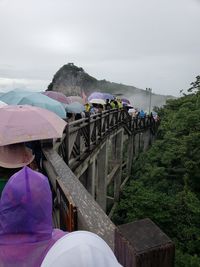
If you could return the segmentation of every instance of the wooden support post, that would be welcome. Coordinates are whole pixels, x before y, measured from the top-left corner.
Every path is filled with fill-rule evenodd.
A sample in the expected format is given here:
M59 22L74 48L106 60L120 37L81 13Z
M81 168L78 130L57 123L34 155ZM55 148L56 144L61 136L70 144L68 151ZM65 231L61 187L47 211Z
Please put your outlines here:
M67 165L69 164L70 155L69 154L69 146L70 148L69 143L70 136L69 133L69 125L67 125L66 128L66 136L65 140L66 144L66 158L64 159Z
M136 133L134 139L134 155L136 158L139 154L139 148L140 150L139 141L140 143L139 134L141 133Z
M121 130L116 136L116 147L115 149L116 153L115 155L116 163L120 165L116 174L114 178L114 197L115 201L118 201L119 199L120 187L121 183L122 169L122 162L123 144L123 130Z
M88 145L87 143L88 147L88 151L90 151L91 139L91 128L90 115L88 117L88 128L87 126L88 130Z
M87 190L95 199L95 177L96 171L95 173L96 169L95 171L96 168L95 159L90 164L87 170Z
M132 136L129 136L128 140L127 155L127 161L126 170L127 176L130 176L131 175L131 171L133 162L134 152L134 137L135 139L134 135L130 135Z
M98 157L97 158L97 173L98 171L97 179L96 198L97 203L99 204L104 211L106 211L106 205L107 187L107 166L108 162L107 157L107 141L106 141L99 153Z
M115 233L115 254L118 260L122 266L127 267L165 267L174 267L175 247L173 243L166 234L161 231L149 218L145 219L122 225L119 226Z

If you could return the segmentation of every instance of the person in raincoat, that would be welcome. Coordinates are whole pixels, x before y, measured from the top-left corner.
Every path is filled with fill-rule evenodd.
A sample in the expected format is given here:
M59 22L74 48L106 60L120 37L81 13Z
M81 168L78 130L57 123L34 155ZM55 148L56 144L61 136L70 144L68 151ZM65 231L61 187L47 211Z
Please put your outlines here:
M111 109L115 109L116 108L115 101L113 100L110 101Z
M89 103L86 103L85 106L85 112L89 112L88 113L90 112L90 108L91 108Z
M144 127L145 123L145 119L146 115L144 111L142 110L138 113L139 121L139 125L138 123L139 127Z
M123 106L122 102L120 98L117 98L116 102L117 100L117 104L119 109L123 108Z
M41 267L53 267L57 266L62 267L82 267L80 266L89 267L122 267L118 262L114 254L111 249L102 238L95 234L87 231L77 231L70 233L57 241L52 247L47 254L42 263Z
M85 116L88 117L90 116L90 113L91 107L89 103L86 103L85 106Z
M7 267L39 267L48 251L51 247L59 238L63 237L66 233L58 229L53 229L52 224L52 195L47 177L40 173L33 170L26 166L11 177L4 188L0 201L0 266Z
M143 118L141 119L145 118L145 113L142 109L139 113L139 118Z

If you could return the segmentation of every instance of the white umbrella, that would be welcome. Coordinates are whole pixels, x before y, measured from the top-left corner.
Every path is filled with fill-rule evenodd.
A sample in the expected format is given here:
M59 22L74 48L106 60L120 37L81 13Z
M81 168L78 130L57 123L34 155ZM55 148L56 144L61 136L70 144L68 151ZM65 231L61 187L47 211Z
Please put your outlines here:
M105 105L106 104L105 100L101 99L91 99L89 102L93 104L98 104Z

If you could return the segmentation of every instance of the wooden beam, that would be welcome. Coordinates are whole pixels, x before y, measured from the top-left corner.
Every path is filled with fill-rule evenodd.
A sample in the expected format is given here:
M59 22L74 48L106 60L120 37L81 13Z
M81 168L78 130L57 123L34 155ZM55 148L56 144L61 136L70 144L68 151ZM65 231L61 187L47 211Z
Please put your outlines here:
M113 179L120 167L120 164L116 164L109 175L107 177L107 185L109 185L113 180Z

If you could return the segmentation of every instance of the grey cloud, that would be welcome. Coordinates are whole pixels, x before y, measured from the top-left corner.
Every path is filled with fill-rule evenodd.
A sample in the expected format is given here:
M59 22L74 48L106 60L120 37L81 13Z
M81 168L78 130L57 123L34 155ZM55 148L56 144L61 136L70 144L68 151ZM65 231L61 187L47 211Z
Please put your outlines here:
M1 37L0 48L0 56L1 60L0 77L8 78L45 80L50 81L57 70L65 63L72 62L82 67L90 74L98 78L133 85L141 88L153 87L156 92L177 95L180 89L185 89L198 73L200 68L200 38L198 34L200 21L200 8L199 1L193 0L123 0L104 0L100 1L94 0L79 0L75 1L69 0L42 0L14 0L0 0L0 33ZM11 69L4 65L11 65Z

